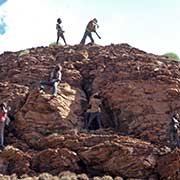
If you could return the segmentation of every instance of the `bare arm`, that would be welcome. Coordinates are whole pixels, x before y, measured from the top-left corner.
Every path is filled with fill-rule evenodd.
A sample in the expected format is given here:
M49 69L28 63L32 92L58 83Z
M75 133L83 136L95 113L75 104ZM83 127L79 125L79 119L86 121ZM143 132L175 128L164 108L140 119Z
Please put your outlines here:
M4 107L2 108L3 112L5 112L7 115L8 110Z

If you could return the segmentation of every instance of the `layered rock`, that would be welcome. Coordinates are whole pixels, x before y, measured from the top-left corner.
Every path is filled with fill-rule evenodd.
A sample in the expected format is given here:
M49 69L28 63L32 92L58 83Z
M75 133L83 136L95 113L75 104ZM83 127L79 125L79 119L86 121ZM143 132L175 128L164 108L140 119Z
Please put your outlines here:
M122 46L116 46L106 47L105 55L102 53L94 59L96 66L95 68L94 66L95 78L92 86L94 91L101 91L104 101L104 109L109 112L109 116L104 123L105 126L111 126L126 134L127 134L153 142L168 144L169 136L169 124L172 113L179 112L179 79L180 75L179 70L179 63L174 61L170 62L163 57L148 54L133 48L124 45Z
M44 139L37 141L40 146L38 151L33 150L24 152L20 150L16 149L12 147L7 147L0 155L3 160L1 163L1 173L7 174L16 172L19 175L27 173L31 174L35 174L39 172L48 172L54 175L58 174L62 171L66 170L70 170L76 172L82 172L93 175L100 175L109 174L114 177L120 175L126 178L134 177L139 178L148 178L157 173L156 169L158 157L160 153L157 147L155 147L149 143L137 139L133 139L126 137L114 135L94 135L80 134L72 136L68 135L59 135L55 134L48 136Z
M6 52L0 56L0 102L7 101L11 107L10 115L13 120L10 125L9 129L6 133L6 143L12 145L0 153L0 173L7 174L15 173L18 175L27 174L31 176L38 176L39 173L46 172L56 175L65 170L70 170L77 173L86 173L90 176L110 175L114 178L120 176L119 178L132 179L179 179L178 171L179 167L179 151L172 152L165 146L169 146L169 124L172 112L180 112L179 62L167 59L166 57L149 54L125 44L117 45L113 45L103 47L94 45L92 46L66 46L42 47L29 49L26 53L16 52ZM84 128L84 115L90 96L95 92L100 92L102 103L102 119L103 129L94 131L87 132ZM61 64L63 68L62 82L58 85L58 97L52 97L51 89L47 89L45 93L39 93L38 88L40 80L47 80L50 72L57 63ZM169 170L174 166L175 170ZM169 164L165 163L166 159Z
M25 104L17 114L16 117L16 122L15 127L19 133L18 132L18 136L26 141L26 143L35 148L37 145L37 140L52 133L61 133L65 130L77 127L82 124L82 120L81 116L80 116L82 112L80 104L81 97L79 89L73 89L67 84L62 84L62 89L60 86L61 91L57 98L52 97L52 95L40 94L36 91L29 95L27 100Z
M179 172L180 165L179 161L180 157L180 153L177 149L176 151L169 153L167 155L160 157L160 158L158 162L158 171L160 175L161 179L173 179L177 180L180 179L180 170Z

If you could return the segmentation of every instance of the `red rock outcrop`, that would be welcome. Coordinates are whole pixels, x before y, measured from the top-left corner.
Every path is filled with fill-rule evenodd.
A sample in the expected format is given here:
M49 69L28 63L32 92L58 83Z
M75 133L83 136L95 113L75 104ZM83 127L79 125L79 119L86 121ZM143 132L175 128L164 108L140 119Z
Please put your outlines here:
M133 48L132 48L125 45L121 46L104 47L106 54L100 53L94 60L96 67L94 67L94 74L95 78L92 85L93 91L101 91L106 109L110 112L110 115L106 122L107 126L111 125L124 133L153 142L168 144L169 136L169 122L171 113L180 111L179 106L180 105L179 100L179 79L180 75L179 70L179 63L174 61L170 62L163 57L148 54ZM109 118L111 122L108 122Z
M15 173L19 176L26 173L30 176L38 176L39 173L48 172L53 175L57 175L62 171L70 170L76 173L85 173L91 176L98 176L109 175L116 179L146 179L150 180L165 179L179 179L178 169L180 168L179 159L180 153L178 150L170 152L169 145L169 125L171 113L176 112L180 112L180 89L179 80L180 74L179 70L180 66L178 62L172 60L168 60L166 57L149 54L125 44L107 46L61 46L45 47L33 48L23 54L19 52L6 52L0 56L0 102L7 101L11 107L10 116L14 119L11 123L9 128L6 132L6 143L10 145L4 151L0 152L0 173L6 175ZM94 130L87 132L84 128L84 115L90 96L95 92L100 92L102 100L102 119L103 129L94 131ZM51 70L57 63L61 63L63 70L62 81L58 88L58 96L53 99L50 88L44 94L38 92L39 81L47 79Z
M180 154L179 150L177 150L175 151L167 154L167 155L160 157L159 161L158 162L158 171L160 175L161 179L172 179L176 180L180 179L180 170L179 172L180 164L179 160L180 158Z

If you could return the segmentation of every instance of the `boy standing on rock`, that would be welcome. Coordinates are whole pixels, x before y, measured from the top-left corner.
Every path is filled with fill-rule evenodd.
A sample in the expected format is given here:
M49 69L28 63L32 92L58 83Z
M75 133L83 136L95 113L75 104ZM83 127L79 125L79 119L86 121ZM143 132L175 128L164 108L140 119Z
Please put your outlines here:
M102 128L101 127L101 121L100 117L101 113L100 104L101 106L101 101L98 93L95 93L91 98L89 103L90 107L89 111L88 109L89 117L86 123L87 125L87 129L89 129L94 119L95 121L95 118L98 126L98 129Z
M55 97L57 96L58 86L58 85L61 80L62 76L62 71L61 73L62 69L62 66L60 65L56 65L56 66L53 70L50 75L50 77L49 81L41 81L40 84L40 92L43 92L44 88L44 86L49 86L53 87L53 96Z
M59 19L58 17L56 26L57 34L57 39L56 44L58 45L59 40L60 36L63 40L66 46L67 44L64 36L64 32L65 32L60 25L62 22L60 18Z

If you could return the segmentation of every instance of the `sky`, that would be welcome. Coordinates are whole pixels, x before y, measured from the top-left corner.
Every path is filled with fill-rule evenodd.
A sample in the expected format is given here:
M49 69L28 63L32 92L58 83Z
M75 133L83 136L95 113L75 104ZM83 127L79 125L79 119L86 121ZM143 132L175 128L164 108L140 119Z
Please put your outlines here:
M96 43L102 45L108 45L112 43L116 44L123 43L127 43L132 46L138 48L147 52L161 55L168 52L174 52L180 56L180 50L179 46L180 40L180 0L0 0L0 54L6 51L17 51L32 47L43 46L47 46L51 43L56 41L56 21L59 16L62 20L62 25L65 32L65 36L67 43L71 45L78 44L82 38L87 24L92 18L97 18L100 27L97 31L103 39L98 39L94 33L93 36ZM63 45L63 41L60 38L60 41ZM87 38L87 43L90 41Z

